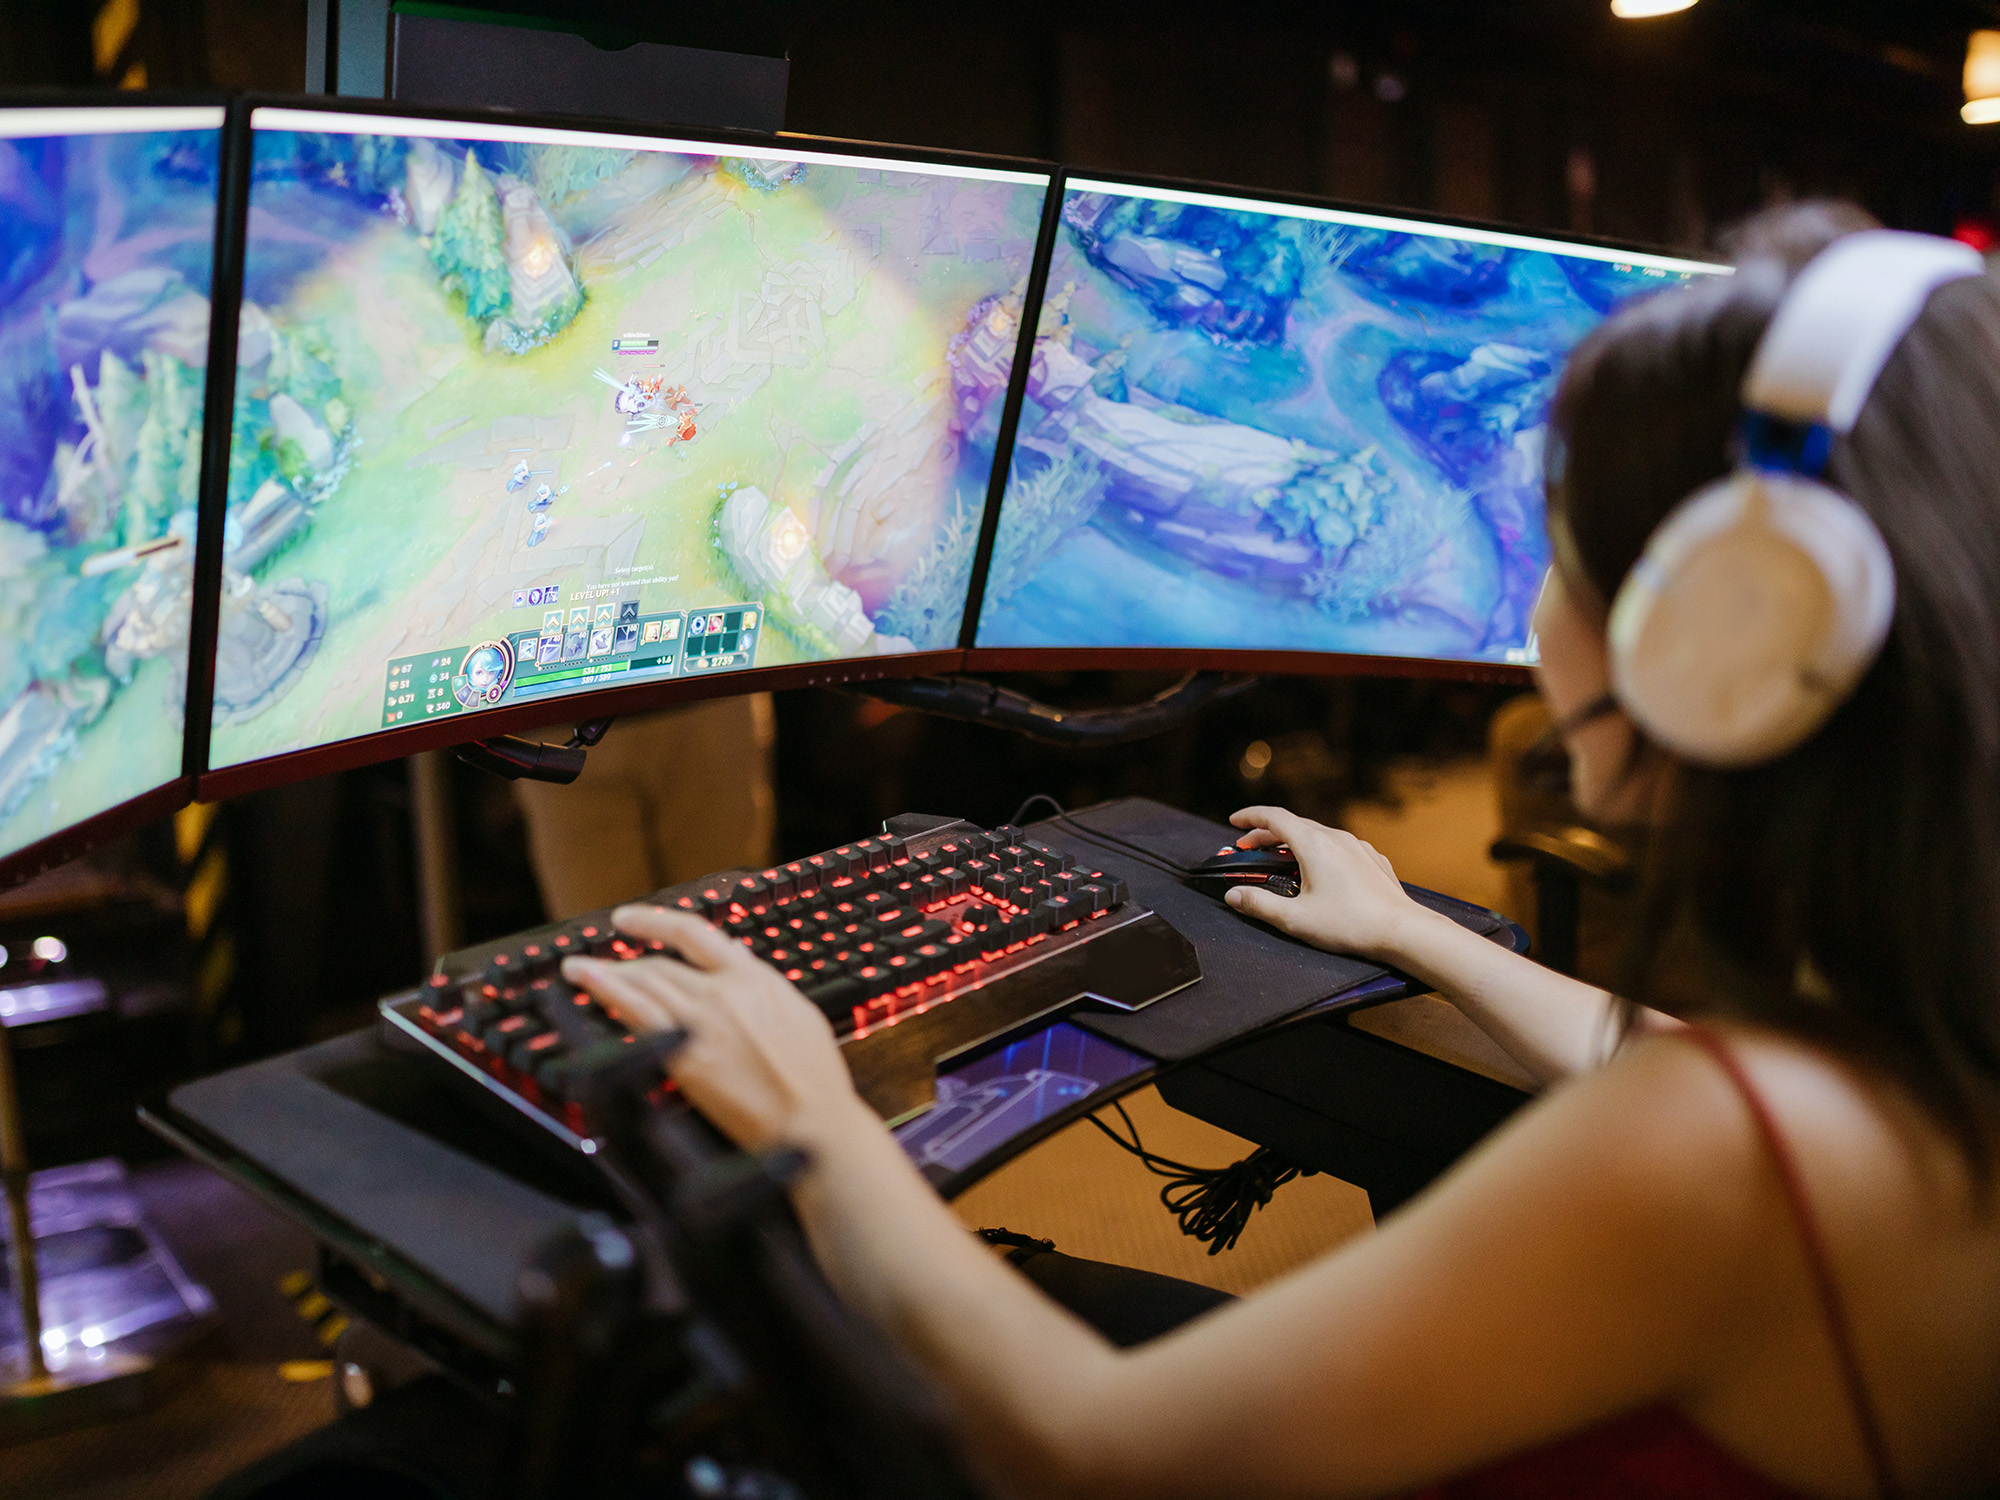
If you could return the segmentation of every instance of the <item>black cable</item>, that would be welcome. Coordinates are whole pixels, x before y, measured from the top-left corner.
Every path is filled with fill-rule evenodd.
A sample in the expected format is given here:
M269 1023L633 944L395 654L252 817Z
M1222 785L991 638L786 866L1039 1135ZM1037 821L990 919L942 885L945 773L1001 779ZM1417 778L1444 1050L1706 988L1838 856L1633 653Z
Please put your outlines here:
M1128 1142L1095 1114L1086 1117L1119 1147L1138 1158L1149 1171L1168 1180L1160 1191L1160 1201L1176 1218L1183 1233L1208 1244L1211 1257L1235 1246L1252 1214L1269 1203L1276 1189L1297 1177L1317 1175L1317 1169L1304 1168L1268 1147L1259 1147L1245 1159L1221 1168L1202 1168L1164 1158L1146 1150L1121 1101L1112 1104L1132 1136Z
M1059 821L1067 821L1067 814L1061 803L1051 795L1044 793L1038 793L1030 796L1018 807L1008 822L1017 828L1025 823L1027 811L1039 803L1045 803L1054 810L1055 819Z
M1025 800L1010 820L1011 825L1022 826L1027 811L1038 803L1045 803L1055 810L1050 820L1061 825L1077 836L1100 847L1138 859L1162 873L1181 878L1188 874L1187 870L1140 846L1080 823L1065 810L1057 799L1048 794L1038 793Z
M1140 846L1081 824L1066 813L1053 820L1062 824L1074 835L1101 848L1136 859L1158 871L1178 879L1184 878L1189 872L1184 868Z

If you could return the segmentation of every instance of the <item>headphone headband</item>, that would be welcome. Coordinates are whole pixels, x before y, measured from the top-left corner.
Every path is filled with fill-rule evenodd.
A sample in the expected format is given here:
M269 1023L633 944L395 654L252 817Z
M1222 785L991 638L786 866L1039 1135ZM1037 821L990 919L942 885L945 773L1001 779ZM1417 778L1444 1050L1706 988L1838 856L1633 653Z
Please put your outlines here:
M1748 411L1844 434L1852 430L1884 366L1921 313L1931 293L1949 281L1982 275L1986 267L1979 253L1961 242L1920 234L1881 230L1856 233L1836 241L1804 267L1787 291L1757 349L1743 387L1743 403Z

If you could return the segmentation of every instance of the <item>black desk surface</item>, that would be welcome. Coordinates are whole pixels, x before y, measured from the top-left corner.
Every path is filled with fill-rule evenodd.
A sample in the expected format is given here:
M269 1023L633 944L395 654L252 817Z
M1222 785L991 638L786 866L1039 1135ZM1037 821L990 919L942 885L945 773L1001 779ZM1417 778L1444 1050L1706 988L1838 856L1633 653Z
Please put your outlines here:
M429 1319L492 1357L507 1356L517 1271L536 1247L589 1209L608 1207L587 1161L551 1142L541 1151L524 1145L521 1129L477 1111L422 1058L391 1049L372 1029L180 1087L146 1121L177 1144L237 1178ZM1205 978L1135 1014L1079 1009L1063 1019L1163 1064L1182 1062L1289 1018L1397 998L1417 987L1377 965L1318 952L1186 888L1168 871L1208 857L1232 835L1228 828L1142 800L1129 798L1035 825L1035 835L1127 880L1136 899L1161 914L1195 944ZM979 1168L955 1173L942 1187L959 1190L1020 1148L1153 1075L1149 1068L1037 1122ZM1423 892L1418 898L1499 942L1521 947L1520 930L1490 911Z
M1081 1013L1075 1023L1163 1062L1184 1061L1386 977L1390 970L1357 958L1329 954L1273 930L1196 891L1141 856L1184 870L1213 855L1238 831L1144 799L1123 799L1034 825L1033 833L1046 842L1125 877L1136 900L1156 911L1196 946L1205 979L1136 1013ZM1412 891L1418 899L1474 930L1510 945L1518 929L1494 912L1433 893Z

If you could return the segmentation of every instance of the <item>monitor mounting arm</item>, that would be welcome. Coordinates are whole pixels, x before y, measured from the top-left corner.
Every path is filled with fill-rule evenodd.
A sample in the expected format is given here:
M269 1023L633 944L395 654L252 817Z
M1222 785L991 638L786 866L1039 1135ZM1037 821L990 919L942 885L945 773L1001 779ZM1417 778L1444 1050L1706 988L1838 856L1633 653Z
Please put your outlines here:
M963 677L923 677L877 681L853 687L851 691L893 705L914 709L941 717L1013 731L1042 742L1064 746L1115 745L1137 741L1180 727L1208 706L1232 699L1255 684L1259 678L1209 671L1192 672L1152 698L1136 704L1079 710L1057 708L982 679Z
M610 716L578 723L566 744L555 745L508 735L495 736L453 747L453 753L464 762L508 780L533 780L565 785L575 782L585 764L588 749L596 745L615 722Z

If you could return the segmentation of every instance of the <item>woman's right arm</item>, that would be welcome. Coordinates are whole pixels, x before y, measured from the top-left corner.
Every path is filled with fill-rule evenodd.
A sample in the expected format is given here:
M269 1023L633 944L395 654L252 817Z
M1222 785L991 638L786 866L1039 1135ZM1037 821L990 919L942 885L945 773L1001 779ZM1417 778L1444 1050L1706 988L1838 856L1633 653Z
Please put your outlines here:
M1410 898L1387 859L1355 836L1274 807L1251 807L1235 813L1232 823L1249 831L1242 842L1249 847L1285 843L1300 864L1301 894L1289 899L1249 886L1230 891L1228 900L1236 909L1326 950L1358 955L1396 968L1436 988L1539 1081L1546 1083L1602 1064L1619 1041L1613 998L1608 992L1552 971L1464 928ZM1641 1029L1667 1029L1676 1024L1659 1012L1642 1011Z

